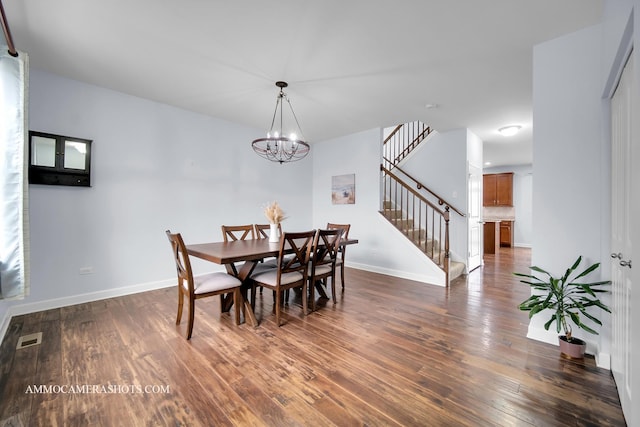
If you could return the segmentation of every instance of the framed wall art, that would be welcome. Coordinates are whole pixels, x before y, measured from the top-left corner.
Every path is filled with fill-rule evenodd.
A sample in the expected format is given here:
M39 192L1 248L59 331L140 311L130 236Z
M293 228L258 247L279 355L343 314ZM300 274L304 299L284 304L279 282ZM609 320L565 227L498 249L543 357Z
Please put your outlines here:
M355 174L348 174L346 175L332 176L332 185L331 192L332 204L355 204Z

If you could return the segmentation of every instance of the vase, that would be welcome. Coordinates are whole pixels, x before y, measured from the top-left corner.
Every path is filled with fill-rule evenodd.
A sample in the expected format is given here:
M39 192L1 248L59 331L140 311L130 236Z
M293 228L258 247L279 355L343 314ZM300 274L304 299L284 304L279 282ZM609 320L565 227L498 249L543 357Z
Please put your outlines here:
M559 343L560 349L562 354L567 357L573 359L583 359L586 347L586 343L582 340L577 338L572 338L571 342L567 340L566 336L559 336Z
M278 224L271 223L270 225L269 242L279 242L280 240L280 234Z

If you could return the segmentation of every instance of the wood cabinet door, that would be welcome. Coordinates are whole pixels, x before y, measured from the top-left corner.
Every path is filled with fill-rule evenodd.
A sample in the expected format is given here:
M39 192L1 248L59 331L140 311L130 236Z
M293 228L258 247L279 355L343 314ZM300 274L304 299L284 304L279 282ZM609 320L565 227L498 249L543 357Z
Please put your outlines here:
M512 247L512 221L502 221L500 224L500 246Z
M500 206L513 206L513 173L505 173L503 174L496 174L496 201L495 205Z
M496 178L496 174L488 174L483 176L483 206L495 206L497 198Z

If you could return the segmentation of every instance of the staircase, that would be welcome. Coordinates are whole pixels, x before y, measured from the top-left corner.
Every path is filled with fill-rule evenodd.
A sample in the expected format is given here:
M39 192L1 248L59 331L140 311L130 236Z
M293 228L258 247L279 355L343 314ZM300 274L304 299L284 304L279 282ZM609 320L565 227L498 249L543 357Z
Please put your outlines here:
M448 261L448 277L446 281L447 285L452 280L460 276L464 272L465 264L460 262L452 261L448 258L447 252L441 244L439 239L433 237L423 228L416 225L413 219L409 219L407 215L401 209L397 209L392 205L392 201L383 201L383 206L382 215L400 231L407 238L446 273L445 265Z
M380 213L429 258L444 271L446 285L464 272L465 263L450 261L449 240L449 219L452 211L457 214L465 216L447 203L417 180L402 170L400 165L420 143L424 141L432 131L420 121L397 126L384 141L383 162L380 166L383 186L381 209Z

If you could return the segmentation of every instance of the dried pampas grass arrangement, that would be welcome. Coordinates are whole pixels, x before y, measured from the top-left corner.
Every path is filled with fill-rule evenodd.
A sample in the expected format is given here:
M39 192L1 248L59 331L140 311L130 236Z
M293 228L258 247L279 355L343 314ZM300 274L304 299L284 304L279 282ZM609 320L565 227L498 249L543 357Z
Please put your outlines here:
M276 201L273 202L264 209L265 216L271 224L278 224L286 218L284 211L280 207Z

